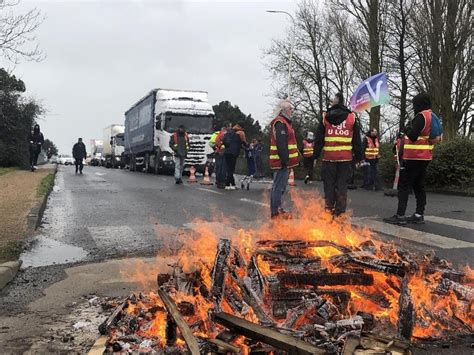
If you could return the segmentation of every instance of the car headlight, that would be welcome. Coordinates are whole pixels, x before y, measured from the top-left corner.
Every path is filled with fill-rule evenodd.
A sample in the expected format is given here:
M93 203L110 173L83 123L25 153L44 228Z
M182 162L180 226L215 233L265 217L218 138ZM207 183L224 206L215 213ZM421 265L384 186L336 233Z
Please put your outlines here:
M161 158L162 161L170 161L172 160L172 156L168 155L162 155Z

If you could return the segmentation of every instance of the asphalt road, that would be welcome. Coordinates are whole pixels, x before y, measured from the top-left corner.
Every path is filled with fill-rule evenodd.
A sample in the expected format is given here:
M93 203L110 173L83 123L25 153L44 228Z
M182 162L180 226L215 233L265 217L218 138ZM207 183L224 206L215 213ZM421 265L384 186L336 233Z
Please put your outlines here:
M0 293L0 324L6 324L5 332L0 330L0 349L8 343L12 352L32 350L38 339L44 339L50 329L47 325L56 324L60 318L68 314L66 299L76 304L77 298L90 292L117 295L129 292L130 285L122 282L107 280L107 276L96 276L116 267L124 258L153 256L157 251L169 244L172 231L188 226L196 218L211 220L217 213L232 218L231 224L236 227L257 225L261 220L269 217L268 194L271 184L253 183L249 190L226 191L198 184L175 185L173 177L91 167L86 167L83 175L75 175L73 167L60 166L53 191L49 198L42 225L29 250L22 254L23 270L14 282ZM426 214L429 220L425 225L414 227L389 227L381 222L382 217L393 215L396 207L396 198L386 197L380 192L368 192L360 189L349 192L349 207L352 211L354 223L368 226L379 232L381 238L391 240L408 248L421 252L432 250L457 265L468 264L474 266L474 215L472 198L434 194L429 194ZM300 181L296 189L313 189L321 191L321 183L305 186ZM408 212L414 211L414 197L411 197ZM69 290L64 286L72 283L78 286L73 290ZM39 328L37 323L45 323Z

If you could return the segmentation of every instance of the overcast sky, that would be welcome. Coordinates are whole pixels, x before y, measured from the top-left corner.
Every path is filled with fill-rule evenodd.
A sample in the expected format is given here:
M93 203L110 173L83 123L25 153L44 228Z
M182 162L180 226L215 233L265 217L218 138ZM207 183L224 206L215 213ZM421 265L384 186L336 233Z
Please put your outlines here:
M296 6L295 1L158 1L39 1L23 0L21 8L38 7L46 17L37 34L41 49L46 53L46 59L39 63L23 61L13 68L13 73L25 81L28 94L40 100L48 111L41 123L45 137L52 139L63 153L70 153L73 142L81 135L89 145L90 138L102 138L102 129L112 123L123 123L123 112L152 89L157 87L183 89L207 90L212 105L227 99L263 123L267 123L274 103L271 78L264 65L262 49L268 48L272 38L283 36L290 24L286 15L265 13L265 9L277 9L293 12Z

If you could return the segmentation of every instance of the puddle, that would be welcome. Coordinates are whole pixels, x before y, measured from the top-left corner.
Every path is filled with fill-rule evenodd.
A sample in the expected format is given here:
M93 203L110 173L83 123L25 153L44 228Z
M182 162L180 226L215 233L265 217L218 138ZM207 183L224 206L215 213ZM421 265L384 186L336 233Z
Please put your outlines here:
M31 243L31 249L21 254L20 258L22 261L22 268L44 266L62 264L81 261L89 254L82 248L59 242L50 238L39 236Z

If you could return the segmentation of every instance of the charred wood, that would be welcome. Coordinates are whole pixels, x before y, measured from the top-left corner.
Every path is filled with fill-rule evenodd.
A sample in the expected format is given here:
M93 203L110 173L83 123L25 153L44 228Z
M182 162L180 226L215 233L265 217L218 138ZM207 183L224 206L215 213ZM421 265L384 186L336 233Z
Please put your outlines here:
M399 298L399 307L397 325L397 330L398 336L404 339L409 340L412 336L415 319L414 305L411 298L411 295L408 283L409 283L408 277L405 277L402 282L401 286L401 290Z
M217 248L217 250L211 274L212 281L211 286L211 295L215 300L216 308L220 308L220 301L222 298L224 287L225 276L227 268L227 259L231 251L231 244L230 240L226 239L220 239Z
M116 307L112 313L103 323L99 325L98 329L100 333L100 334L104 335L108 333L109 329L121 318L124 308L125 310L128 306L128 303L130 298L133 294L132 295L128 297L120 304Z
M278 279L282 284L289 285L301 285L322 286L345 285L372 285L374 281L372 274L358 273L312 273L314 274L296 273L281 272L276 275Z

